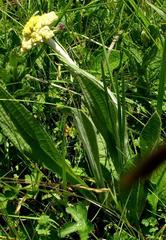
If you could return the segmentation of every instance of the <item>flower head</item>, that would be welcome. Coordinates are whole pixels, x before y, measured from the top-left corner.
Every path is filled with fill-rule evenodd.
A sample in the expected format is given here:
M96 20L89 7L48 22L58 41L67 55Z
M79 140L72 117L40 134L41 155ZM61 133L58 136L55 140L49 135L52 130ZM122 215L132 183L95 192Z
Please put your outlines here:
M50 28L49 26L58 18L54 11L49 13L46 13L40 16L39 15L33 16L31 17L24 27L23 32L22 31L23 37L21 51L26 51L30 49L37 44L41 42L46 41L53 37L54 33L53 32Z

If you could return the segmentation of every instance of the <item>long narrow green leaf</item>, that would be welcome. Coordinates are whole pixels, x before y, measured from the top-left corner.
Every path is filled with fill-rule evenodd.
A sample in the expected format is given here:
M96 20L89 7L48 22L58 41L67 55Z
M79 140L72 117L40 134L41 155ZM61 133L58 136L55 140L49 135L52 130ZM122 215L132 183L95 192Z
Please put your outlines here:
M156 146L159 141L160 136L161 132L161 120L159 114L156 112L155 112L148 121L147 123L144 127L140 136L140 141L141 153L142 155L146 154L151 151L152 151L155 146Z
M13 97L2 87L0 85L0 100L1 98L0 104L1 108L0 109L1 119L0 124L6 134L19 150L22 149L27 156L32 160L41 164L44 164L48 168L62 177L62 171L64 164L61 156L59 152L56 148L54 143L46 132L23 105L16 101L12 101ZM70 167L65 163L65 168L67 176L67 180L74 184L80 184L85 185L84 181L82 181L79 177L75 175ZM20 145L23 141L25 145L24 147L18 147L20 138L21 140ZM8 123L13 122L9 129L8 124L4 123L6 118ZM11 127L15 134L10 133ZM19 136L18 140L15 138Z
M163 50L163 54L162 58L161 67L160 77L159 84L158 94L157 103L157 110L160 115L162 111L162 109L164 96L165 92L166 76L166 38L165 38Z
M125 161L123 160L126 159L127 159L128 152L127 145L128 139L126 129L126 121L124 113L124 107L125 103L124 96L123 97L123 106L122 103L120 95L120 88L119 83L116 78L117 77L113 77L111 67L110 68L111 64L109 62L109 57L110 57L112 53L106 51L106 50L101 32L100 33L101 41L103 45L103 49L105 61L108 70L110 82L114 92L116 93L117 105L117 119L116 116L111 114L111 110L112 106L110 106L109 102L109 97L110 99L107 86L105 79L104 65L102 64L101 63L102 74L102 78L104 86L104 89L106 97L107 102L107 106L112 124L113 126L114 122L118 122L117 123L114 133L115 133L116 145L117 149L118 147L118 161L120 166L122 167Z
M104 188L105 187L104 180L100 164L99 157L99 152L98 148L97 141L96 131L92 122L90 119L83 111L73 108L66 107L64 110L67 111L73 115L75 120L76 126L78 130L79 134L83 144L88 157L90 167L93 174L95 178L97 186L100 188Z
M165 21L166 19L166 13L163 11L158 7L157 7L153 4L148 1L146 1L147 4L159 14L157 15L160 15Z
M7 137L8 137L13 144L21 153L30 152L31 152L31 148L30 147L24 140L18 132L17 129L13 123L10 118L6 113L2 106L0 104L0 125L2 133Z
M79 82L81 86L84 94L85 100L94 124L105 140L112 160L114 164L115 168L118 173L120 173L122 169L122 163L119 154L120 149L119 148L119 144L118 127L119 129L117 118L118 120L117 104L116 99L113 94L112 92L108 91L108 99L106 99L104 88L102 85L98 84L95 82L84 79L83 80ZM111 114L111 118L110 120L110 116Z
M146 27L150 24L150 22L148 18L146 17L145 16L142 10L139 6L138 3L137 3L133 0L129 0L129 1L124 0L124 2L125 2L127 6L129 6L128 1L130 4L133 8L137 17L141 20Z

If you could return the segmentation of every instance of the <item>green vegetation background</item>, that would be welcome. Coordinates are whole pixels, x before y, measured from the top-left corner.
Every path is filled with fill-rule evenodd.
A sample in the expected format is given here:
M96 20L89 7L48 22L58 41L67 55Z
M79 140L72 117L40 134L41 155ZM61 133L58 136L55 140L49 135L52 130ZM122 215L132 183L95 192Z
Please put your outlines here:
M153 173L150 178L136 183L130 191L121 191L119 184L120 176L133 166L146 154L165 141L166 121L166 105L165 92L166 70L166 1L162 0L151 1L139 0L135 1L131 0L91 0L48 1L44 0L30 1L16 1L0 1L0 181L0 239L70 239L123 239L165 239L166 217L166 177L164 164ZM79 67L92 74L99 80L92 81L79 73L72 71L70 67L63 63L47 44L42 44L23 54L20 50L23 26L33 14L41 14L51 11L55 11L60 19L55 24L55 40L59 41Z

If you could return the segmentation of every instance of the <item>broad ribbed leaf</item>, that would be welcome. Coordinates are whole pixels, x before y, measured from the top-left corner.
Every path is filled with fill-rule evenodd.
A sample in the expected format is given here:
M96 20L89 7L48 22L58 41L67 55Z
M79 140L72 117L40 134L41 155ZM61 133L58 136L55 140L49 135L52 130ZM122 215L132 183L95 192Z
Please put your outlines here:
M2 133L7 137L8 137L13 144L19 151L23 153L27 152L31 152L31 148L30 147L24 140L18 132L15 126L8 115L6 113L2 106L0 104L0 125Z
M155 194L155 198L157 195L158 200L159 200L164 203L166 203L166 167L164 164L162 165L152 174L152 178L151 179L154 184L155 182L156 187L153 194Z
M140 142L141 152L143 155L153 150L153 149L156 145L158 143L161 131L161 120L159 114L156 112L155 112L148 121L146 125L144 127L141 134L140 138Z
M83 181L73 173L72 169L66 164L64 162L59 152L56 148L54 143L50 137L46 132L23 105L16 101L4 88L0 86L0 100L1 98L0 104L1 108L0 109L1 118L0 125L3 130L3 132L13 143L17 148L23 152L33 160L40 163L44 164L48 168L54 172L56 172L61 178L62 174L62 169L66 171L67 176L67 180L71 181L73 183L77 183L85 185ZM22 146L18 146L22 144Z
M80 81L86 102L88 108L93 121L95 126L102 135L106 142L111 158L118 173L120 173L122 169L122 165L120 149L119 131L118 120L118 112L116 99L112 92L108 90L108 96L106 96L106 93L103 86L96 82L83 79L85 80Z

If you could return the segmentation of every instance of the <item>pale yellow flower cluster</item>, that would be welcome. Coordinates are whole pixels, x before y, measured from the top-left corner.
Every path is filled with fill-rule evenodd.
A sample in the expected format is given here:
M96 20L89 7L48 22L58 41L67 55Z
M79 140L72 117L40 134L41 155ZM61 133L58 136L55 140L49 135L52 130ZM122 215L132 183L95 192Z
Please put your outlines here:
M39 15L33 16L32 16L26 24L22 32L23 36L21 51L24 52L30 49L37 44L48 40L54 36L54 34L52 30L51 30L49 26L56 20L57 20L58 16L52 10L52 12L44 14L40 16Z

